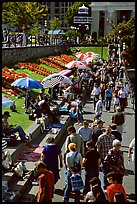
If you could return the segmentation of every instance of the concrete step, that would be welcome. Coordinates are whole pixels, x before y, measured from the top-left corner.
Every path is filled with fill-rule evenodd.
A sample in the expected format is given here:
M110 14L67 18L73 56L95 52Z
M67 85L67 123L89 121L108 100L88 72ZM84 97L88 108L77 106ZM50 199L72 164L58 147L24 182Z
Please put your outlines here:
M28 175L25 179L17 178L17 177L14 172L8 172L2 175L2 180L7 181L8 181L8 183L10 191L20 191L21 195L21 203L24 195L25 194L27 194L24 192L28 192L27 195L27 199L31 201L36 198L36 195L33 193L37 191L36 190L37 186L32 186L31 178L32 177ZM69 116L65 115L66 116L61 116L60 119L61 124L63 125L61 129L60 127L56 133L56 134L52 132L50 133L41 133L37 134L37 136L32 132L33 141L31 142L34 144L40 144L38 145L43 146L46 144L46 140L48 136L52 135L55 139L55 140L57 144L62 136L64 141L64 134L66 131L66 129L71 122ZM23 143L16 147L8 147L7 150L9 150L13 159L15 163L16 161L16 159L27 146L25 143ZM25 164L28 170L34 170L35 168L35 163L37 162L25 162ZM36 123L36 126L32 126L37 128L34 131L38 132L37 131L38 127ZM34 141L36 142L33 142Z

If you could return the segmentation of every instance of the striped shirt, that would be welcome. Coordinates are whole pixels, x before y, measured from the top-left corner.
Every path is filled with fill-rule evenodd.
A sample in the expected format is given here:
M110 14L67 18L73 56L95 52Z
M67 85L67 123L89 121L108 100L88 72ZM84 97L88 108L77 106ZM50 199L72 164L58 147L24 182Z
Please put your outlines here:
M110 136L106 135L106 133L101 134L98 138L97 143L97 149L99 149L101 158L104 159L106 155L107 155L109 150L113 147L113 141L115 138L115 136L111 134Z

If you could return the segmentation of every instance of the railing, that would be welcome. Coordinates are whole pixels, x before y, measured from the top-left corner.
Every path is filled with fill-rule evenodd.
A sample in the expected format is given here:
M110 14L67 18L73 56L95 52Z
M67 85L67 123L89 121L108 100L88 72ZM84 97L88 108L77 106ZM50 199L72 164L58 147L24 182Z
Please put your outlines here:
M2 41L2 48L11 47L18 47L35 46L44 46L53 45L66 44L65 41L62 40L58 37L50 37L38 35L39 36L27 36L19 35L15 35L13 36L7 36L5 41Z

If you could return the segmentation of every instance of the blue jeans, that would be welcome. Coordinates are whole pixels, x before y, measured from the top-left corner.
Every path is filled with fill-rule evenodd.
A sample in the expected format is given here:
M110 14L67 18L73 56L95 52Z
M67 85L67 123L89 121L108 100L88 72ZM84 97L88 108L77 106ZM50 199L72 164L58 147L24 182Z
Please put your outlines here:
M70 176L71 178L72 174L68 169L66 172L65 181L66 186L65 184L64 197L64 201L67 201L68 203L70 196L72 189ZM80 202L80 191L78 190L73 192L75 193L75 202Z
M14 128L11 128L11 133L15 133L18 132L19 134L19 138L20 136L21 140L25 138L26 133L24 131L21 126L18 126Z
M111 105L112 97L106 97L106 110L110 111Z
M98 177L99 175L98 169L89 169L87 172L85 169L85 187L83 191L83 195L86 195L88 191L89 192L91 190L90 187L90 182L89 184L90 179L94 177Z

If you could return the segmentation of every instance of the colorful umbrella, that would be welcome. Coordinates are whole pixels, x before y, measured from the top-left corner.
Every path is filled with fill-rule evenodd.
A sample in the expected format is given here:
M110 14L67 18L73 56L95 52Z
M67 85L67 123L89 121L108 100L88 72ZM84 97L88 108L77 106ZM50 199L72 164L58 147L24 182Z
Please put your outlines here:
M43 79L42 82L44 88L48 88L51 87L52 88L61 82L65 77L65 76L58 74L52 74L48 76Z
M87 55L83 53L79 53L75 55L77 58L82 59Z
M32 89L32 88L36 89L43 88L43 86L40 82L36 80L31 78L25 77L26 78L21 78L14 81L11 85L12 86L23 88L27 88Z
M13 101L8 98L4 96L2 96L2 108L5 108L13 105L14 101Z
M65 67L69 68L70 69L75 67L79 69L86 69L87 67L87 63L86 62L73 60L74 61L72 61L65 65Z
M67 69L65 70L64 70L58 73L59 74L65 76L69 75L72 71L73 70L69 70Z

